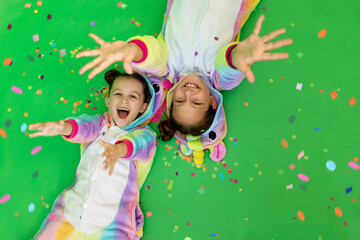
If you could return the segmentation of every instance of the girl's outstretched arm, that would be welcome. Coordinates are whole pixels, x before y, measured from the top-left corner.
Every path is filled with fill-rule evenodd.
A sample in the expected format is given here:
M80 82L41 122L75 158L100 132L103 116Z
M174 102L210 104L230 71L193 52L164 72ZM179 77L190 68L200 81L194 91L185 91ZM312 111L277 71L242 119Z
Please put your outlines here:
M95 34L90 33L89 36L92 38L101 46L100 49L90 50L82 52L76 55L76 59L85 56L98 57L93 60L82 67L79 72L80 75L89 70L94 68L88 76L89 80L104 70L112 64L116 62L123 62L124 69L128 74L132 74L132 70L130 65L132 61L136 61L141 60L143 56L143 52L137 44L132 43L128 43L124 41L106 42Z
M70 123L63 121L65 120L60 120L59 122L51 121L43 123L37 123L29 125L29 130L38 130L38 132L33 133L28 136L30 137L47 136L51 136L62 135L69 136L72 132L72 126Z
M250 70L249 66L256 62L261 61L284 59L289 57L289 53L269 53L268 51L274 50L293 43L293 39L287 39L281 40L274 42L269 42L281 34L285 33L287 31L284 29L279 29L272 32L262 37L259 36L263 20L264 20L264 15L261 15L258 20L256 24L255 28L252 34L246 39L238 43L231 52L230 57L232 66L244 73L250 83L254 83L255 79L253 72Z

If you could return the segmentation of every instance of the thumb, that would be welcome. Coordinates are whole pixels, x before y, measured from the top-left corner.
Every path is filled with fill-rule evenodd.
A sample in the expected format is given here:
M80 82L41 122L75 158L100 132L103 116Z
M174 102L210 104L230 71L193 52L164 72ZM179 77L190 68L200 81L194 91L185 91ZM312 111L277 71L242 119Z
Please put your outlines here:
M247 78L248 80L251 84L254 83L255 79L254 75L250 68L248 66L244 66L244 70L243 72Z

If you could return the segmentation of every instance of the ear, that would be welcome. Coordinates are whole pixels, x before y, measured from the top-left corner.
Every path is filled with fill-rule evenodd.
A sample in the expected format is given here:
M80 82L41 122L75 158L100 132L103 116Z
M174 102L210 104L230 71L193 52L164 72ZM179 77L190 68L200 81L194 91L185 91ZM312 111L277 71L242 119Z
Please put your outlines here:
M140 113L142 113L147 109L148 105L147 103L144 103L140 111Z
M111 98L107 97L105 99L106 106L109 107L110 103L110 99Z
M217 107L217 103L214 97L215 96L210 96L210 104L215 111Z

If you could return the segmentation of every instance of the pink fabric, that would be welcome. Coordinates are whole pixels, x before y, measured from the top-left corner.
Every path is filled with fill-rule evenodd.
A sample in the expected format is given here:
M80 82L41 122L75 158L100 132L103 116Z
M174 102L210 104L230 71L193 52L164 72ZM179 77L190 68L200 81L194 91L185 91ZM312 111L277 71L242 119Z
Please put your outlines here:
M115 145L121 143L125 143L127 147L127 152L125 156L123 156L123 158L127 158L131 156L133 152L133 146L132 142L126 139L122 139L124 140L120 140L115 143Z
M147 58L148 54L147 46L146 45L143 41L135 39L135 40L130 41L129 43L133 43L139 46L141 49L143 53L143 55L142 59L141 59L138 61L132 61L135 63L140 63L142 62Z
M64 135L62 136L66 139L71 139L75 137L78 132L78 126L75 120L69 119L71 120L68 120L64 121L70 123L72 127L72 131L70 135L68 136Z
M231 57L231 54L233 50L237 45L238 44L236 44L229 46L229 47L226 52L226 59L229 66L235 69L237 68L233 65Z

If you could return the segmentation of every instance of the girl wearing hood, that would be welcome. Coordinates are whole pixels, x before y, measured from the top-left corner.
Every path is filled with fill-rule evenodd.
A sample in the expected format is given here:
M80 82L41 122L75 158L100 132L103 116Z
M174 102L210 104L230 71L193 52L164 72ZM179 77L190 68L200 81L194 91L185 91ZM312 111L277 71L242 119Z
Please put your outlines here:
M246 76L250 83L254 83L254 76L249 66L258 61L273 60L288 58L288 53L268 53L270 51L293 43L291 39L269 42L279 35L285 33L285 29L279 29L260 38L259 34L264 16L260 17L252 34L245 40L238 42L240 29L260 0L203 0L199 1L185 0L168 0L167 8L162 31L158 38L151 36L137 36L130 39L127 43L121 41L106 43L94 34L89 35L101 45L100 49L79 53L76 57L91 56L99 56L80 70L80 75L91 68L96 67L89 75L90 79L114 62L123 61L125 69L128 73L132 72L131 67L146 72L161 76L165 76L175 85L167 92L167 120L160 122L159 128L162 139L166 141L175 136L180 142L181 151L186 155L193 154L196 167L201 168L204 160L204 150L209 148L211 160L218 161L223 159L226 153L226 148L222 141L226 134L227 130L225 115L222 103L223 99L220 90L230 90L238 86Z
M81 143L85 148L83 152L77 169L75 182L58 196L50 213L42 224L41 228L34 238L40 240L73 240L92 239L96 240L107 239L138 239L142 236L143 214L139 206L139 191L150 169L156 149L156 140L154 132L146 126L141 126L154 115L155 91L148 78L136 73L129 75L120 73L116 70L111 70L105 73L105 78L109 85L109 96L104 100L109 111L102 115L89 116L84 114L79 117L73 117L57 122L36 123L29 126L29 130L39 130L29 137L62 135L66 140Z

